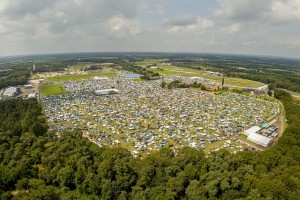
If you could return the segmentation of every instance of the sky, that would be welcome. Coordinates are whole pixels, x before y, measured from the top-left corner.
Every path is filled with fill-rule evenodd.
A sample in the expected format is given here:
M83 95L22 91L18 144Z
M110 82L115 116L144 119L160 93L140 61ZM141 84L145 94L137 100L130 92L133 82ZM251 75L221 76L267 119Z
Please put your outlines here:
M266 55L293 57L300 58L300 0L0 0L0 56L55 53L76 52L187 52Z

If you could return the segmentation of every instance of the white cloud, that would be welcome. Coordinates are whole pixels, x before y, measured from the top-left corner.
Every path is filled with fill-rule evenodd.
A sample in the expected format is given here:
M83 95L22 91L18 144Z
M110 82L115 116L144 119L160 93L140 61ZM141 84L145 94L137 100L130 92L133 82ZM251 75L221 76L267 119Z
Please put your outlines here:
M120 17L115 17L108 19L105 23L107 27L108 27L110 32L114 34L114 36L119 37L117 38L124 37L130 35L135 35L139 33L140 33L139 22L138 20L134 19L128 19Z
M197 23L197 16L187 15L178 15L171 19L167 20L166 19L165 25L170 26L185 26L192 25L196 23Z
M187 16L178 16L172 19L168 20L163 24L166 24L167 26L167 33L174 34L181 33L194 32L198 34L211 28L214 26L214 22L211 20L204 18L203 18L196 16L195 17L186 15Z
M84 0L0 0L0 56L19 53L41 53L71 51L190 51L207 51L226 52L276 54L289 54L299 56L300 46L299 42L300 22L300 0L218 0L219 4L211 1L197 0ZM213 4L214 7L207 7L207 4Z
M269 18L276 23L284 23L298 21L299 23L300 19L300 1L298 0L289 0L285 2L281 1L277 1L271 5L271 11L269 15Z
M298 0L237 0L218 0L219 4L220 4L221 8L217 9L214 13L217 18L221 19L244 22L252 22L254 21L258 23L271 24L269 25L276 24L294 22L300 22L300 1Z
M235 24L231 24L225 27L220 30L222 33L229 34L233 34L239 32L241 29L241 24L239 23L233 23Z

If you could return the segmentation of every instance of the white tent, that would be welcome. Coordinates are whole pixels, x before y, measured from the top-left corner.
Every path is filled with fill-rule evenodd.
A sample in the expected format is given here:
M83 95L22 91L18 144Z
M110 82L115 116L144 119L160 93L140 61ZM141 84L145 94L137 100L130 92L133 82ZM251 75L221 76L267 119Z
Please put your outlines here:
M119 90L115 89L104 89L102 90L97 90L94 92L98 95L102 95L115 94L119 92Z
M249 135L247 139L250 141L255 143L264 147L267 147L272 144L273 140L273 138L271 138L264 136L260 134L254 133L253 133Z
M95 80L108 80L108 78L106 77L99 77L97 76L92 78Z
M258 132L261 128L257 126L254 126L244 131L244 135L248 136L252 134L253 133L254 133Z

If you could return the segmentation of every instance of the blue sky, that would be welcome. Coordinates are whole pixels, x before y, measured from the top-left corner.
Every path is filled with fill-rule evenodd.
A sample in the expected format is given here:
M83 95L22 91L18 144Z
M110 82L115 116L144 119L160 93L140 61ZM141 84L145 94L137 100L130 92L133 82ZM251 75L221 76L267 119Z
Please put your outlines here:
M294 0L167 0L59 0L0 0L0 56L45 53L72 52L96 52L119 51L188 52L209 52L218 53L268 55L299 57L300 47L300 0Z

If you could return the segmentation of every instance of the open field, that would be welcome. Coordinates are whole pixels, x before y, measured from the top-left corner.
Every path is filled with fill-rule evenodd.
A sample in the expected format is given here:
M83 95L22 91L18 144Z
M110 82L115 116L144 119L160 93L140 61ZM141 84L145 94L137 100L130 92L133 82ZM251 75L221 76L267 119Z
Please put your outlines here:
M74 80L87 79L91 77L99 76L110 77L114 76L117 74L113 72L108 72L106 73L92 73L86 74L70 75L66 75L60 76L50 77L45 80L48 82L58 82Z
M165 75L178 75L187 76L191 77L196 76L200 77L214 80L217 82L221 83L223 77L204 74L202 73L205 71L200 70L192 69L166 65L158 65L158 69L152 69L150 68L149 70L160 73L160 74ZM229 87L238 88L255 87L259 87L265 85L262 83L244 79L236 78L226 78L225 76L225 84ZM162 70L159 69L164 69Z
M62 84L55 84L51 85L48 85L40 86L39 89L41 96L42 97L50 96L59 95L67 94L68 93L65 89Z

